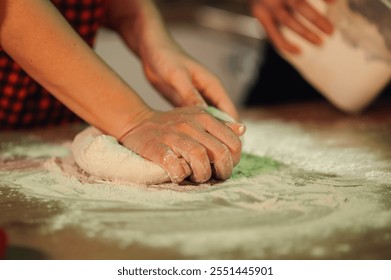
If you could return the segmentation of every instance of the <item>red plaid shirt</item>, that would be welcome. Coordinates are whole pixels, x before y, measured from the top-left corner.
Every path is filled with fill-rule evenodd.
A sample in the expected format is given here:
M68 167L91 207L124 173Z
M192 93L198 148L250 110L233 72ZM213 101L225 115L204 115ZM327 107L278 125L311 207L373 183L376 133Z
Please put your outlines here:
M29 127L60 124L80 121L80 119L73 113L23 71L20 66L11 59L5 52L0 50L0 129L29 128ZM52 0L52 2L84 40L92 47L96 33L103 20L105 4L107 0Z

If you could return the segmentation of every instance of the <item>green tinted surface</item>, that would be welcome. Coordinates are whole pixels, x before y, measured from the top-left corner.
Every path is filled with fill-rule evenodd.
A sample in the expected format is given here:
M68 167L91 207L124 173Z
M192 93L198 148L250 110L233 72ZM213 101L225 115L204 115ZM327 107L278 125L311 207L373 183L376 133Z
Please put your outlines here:
M266 157L262 157L255 155L247 153L243 153L241 157L241 161L234 169L231 179L238 179L246 177L246 178L255 176L265 172L269 172L277 169L282 166L282 164L270 158Z

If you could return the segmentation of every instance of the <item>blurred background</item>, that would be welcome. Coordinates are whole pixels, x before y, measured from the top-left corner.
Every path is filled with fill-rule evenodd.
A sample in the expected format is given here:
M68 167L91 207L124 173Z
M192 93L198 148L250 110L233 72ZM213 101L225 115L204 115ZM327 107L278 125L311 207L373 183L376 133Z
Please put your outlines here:
M187 52L215 73L222 81L231 97L238 107L249 107L262 105L287 103L294 104L315 100L318 102L331 103L337 108L345 112L352 113L360 112L373 102L380 102L391 97L391 87L389 82L391 75L391 60L391 30L390 26L391 2L387 0L340 0L327 8L323 0L307 0L313 4L321 4L325 7L324 11L333 23L338 32L337 36L327 37L327 43L321 49L307 43L285 28L284 33L287 38L298 45L304 51L302 56L285 56L288 61L282 59L267 41L265 33L256 19L251 16L247 0L192 0L188 1L172 0L156 0L166 22L174 37ZM99 32L97 43L97 51L143 98L153 108L163 110L170 108L167 102L157 94L145 79L138 60L128 51L118 36L109 30L104 29Z

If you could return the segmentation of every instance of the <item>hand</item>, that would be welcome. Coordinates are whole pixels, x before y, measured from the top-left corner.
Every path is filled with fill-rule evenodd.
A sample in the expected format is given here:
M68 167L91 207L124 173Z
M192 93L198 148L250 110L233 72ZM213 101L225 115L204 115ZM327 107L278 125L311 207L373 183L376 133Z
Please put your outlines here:
M332 34L333 30L332 23L305 0L251 0L251 6L253 14L260 21L273 44L279 49L291 53L300 53L300 49L295 45L286 40L279 29L280 25L284 25L315 45L322 45L322 38L313 31L304 25L296 15L299 14L309 21L320 30L327 34ZM336 0L323 0L329 4Z
M112 0L108 6L107 19L110 26L117 30L131 50L140 57L146 76L151 83L169 102L178 107L199 105L200 106L212 105L227 113L238 121L238 113L228 95L218 79L211 73L187 55L171 37L165 26L158 10L154 2L150 0Z
M227 180L231 175L233 167L239 162L241 151L241 141L233 131L244 132L244 127L241 129L231 129L225 124L216 119L199 107L194 106L181 108L168 112L159 112L151 111L132 129L120 139L121 143L144 158L154 162L161 166L168 174L173 182L179 183L189 176L191 180L197 183L201 183L206 181L211 178L213 172L216 179ZM235 122L234 127L239 125Z
M175 106L180 107L197 105L202 106L211 105L227 113L237 120L239 119L238 113L230 98L217 77L195 61L182 51L179 46L173 42L163 47L152 47L145 50L141 57L146 76L152 85L170 102Z

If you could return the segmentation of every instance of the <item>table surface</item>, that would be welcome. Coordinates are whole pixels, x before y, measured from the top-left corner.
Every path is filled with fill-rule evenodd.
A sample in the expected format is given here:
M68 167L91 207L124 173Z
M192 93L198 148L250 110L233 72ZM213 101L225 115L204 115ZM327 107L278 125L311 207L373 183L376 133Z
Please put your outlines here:
M146 194L138 205L135 201L109 205L99 197L99 202L74 201L56 194L67 181L62 179L47 186L51 192L47 195L35 191L29 184L31 174L41 174L43 180L52 174L46 168L45 161L64 158L71 140L82 127L54 128L0 133L0 227L6 231L9 240L7 258L30 259L211 259L217 258L240 259L254 258L277 259L389 259L391 255L391 149L391 101L375 105L362 115L350 116L339 112L326 103L314 102L292 105L282 105L244 110L243 117L248 123L250 138L244 142L250 144L259 141L260 149L253 149L260 155L275 159L285 167L280 170L267 172L252 180L211 186L201 186L200 190L171 188L150 192L153 199ZM135 187L129 195L122 186L118 195L127 196L145 194L143 187ZM86 182L86 188L95 188L100 195L104 196L104 191L96 182L90 186ZM300 155L288 149L289 145L308 152ZM336 164L332 157L343 155ZM61 223L63 217L69 217L69 221ZM319 160L324 158L325 164L320 166ZM345 170L344 159L350 167ZM349 155L357 155L357 162ZM164 203L169 204L171 208L166 208ZM177 204L170 204L171 199Z

